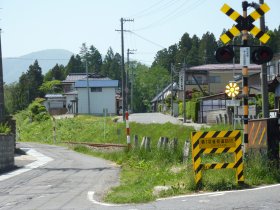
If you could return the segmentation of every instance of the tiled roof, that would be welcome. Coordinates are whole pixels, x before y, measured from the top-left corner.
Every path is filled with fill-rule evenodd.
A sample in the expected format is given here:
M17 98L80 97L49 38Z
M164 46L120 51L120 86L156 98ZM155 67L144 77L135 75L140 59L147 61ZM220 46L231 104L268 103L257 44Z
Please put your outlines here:
M73 83L78 80L82 80L87 78L87 75L86 73L69 73L71 74L67 75L66 79L61 82L64 83ZM107 77L103 77L99 75L93 73L89 73L88 76L89 74L89 80L109 80L109 78Z
M65 97L61 94L47 94L46 93L45 98L62 98Z
M118 87L118 80L89 80L89 87ZM87 87L87 80L79 80L75 82L75 88L82 88Z
M203 65L191 67L190 66L189 70L205 70L209 71L214 70L229 70L238 69L242 69L242 66L239 64L209 64L205 64L207 65ZM261 70L261 65L257 65L253 64L248 66L249 70Z

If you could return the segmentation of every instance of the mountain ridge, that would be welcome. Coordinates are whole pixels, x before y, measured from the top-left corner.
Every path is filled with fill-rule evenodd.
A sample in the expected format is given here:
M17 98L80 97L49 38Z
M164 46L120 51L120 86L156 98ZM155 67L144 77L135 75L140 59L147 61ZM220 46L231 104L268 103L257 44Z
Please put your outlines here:
M42 50L29 53L28 54L17 57L11 57L3 58L3 77L4 83L9 84L18 81L19 77L28 70L29 66L33 64L35 60L38 60L39 65L42 69L42 74L44 74L51 69L57 64L62 65L67 65L71 56L75 54L73 52L63 49L45 49L47 50Z

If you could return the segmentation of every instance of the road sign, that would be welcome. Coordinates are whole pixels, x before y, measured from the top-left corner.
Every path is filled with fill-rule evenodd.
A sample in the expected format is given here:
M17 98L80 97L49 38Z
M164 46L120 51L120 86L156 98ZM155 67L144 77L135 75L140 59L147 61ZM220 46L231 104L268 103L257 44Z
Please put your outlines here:
M229 107L236 107L240 106L241 102L240 100L226 100L226 106Z
M241 136L241 132L237 130L229 131L223 130L225 131L207 131L203 132L203 131L192 132L191 136L192 148L192 157L195 176L195 181L198 185L202 180L202 169L236 169L236 179L238 183L244 183L244 176L243 171L244 167L243 162L243 154L241 144L242 146ZM224 153L233 153L235 158L234 157L235 162L225 163L205 163L202 159L204 156L204 154L221 154Z
M250 64L250 47L240 47L240 64L243 66L249 66Z
M239 89L240 89L236 82L230 82L228 83L230 84L226 85L226 89L225 92L228 96L233 98L239 94Z
M199 139L199 145L201 149L212 148L219 148L234 147L236 146L235 139L231 137L232 138L226 137L217 137L215 138L203 138Z
M259 8L255 10L248 16L246 18L242 16L237 12L230 7L230 6L226 4L225 3L221 9L222 12L228 16L233 20L237 22L237 24L235 25L229 30L220 37L220 38L224 44L228 43L233 37L238 36L241 32L242 30L246 30L250 32L251 34L257 38L263 43L265 44L269 40L270 36L266 33L262 31L252 23L258 19L262 16L268 11L270 10L269 6L265 3L259 6Z

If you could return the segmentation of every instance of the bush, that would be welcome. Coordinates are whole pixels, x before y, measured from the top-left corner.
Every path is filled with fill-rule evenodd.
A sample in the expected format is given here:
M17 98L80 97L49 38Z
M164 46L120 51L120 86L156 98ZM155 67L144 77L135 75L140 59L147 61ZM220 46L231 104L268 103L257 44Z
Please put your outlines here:
M1 123L0 126L0 134L5 134L6 135L11 133L11 130L10 125L9 127L7 123L3 124L5 123Z
M28 106L28 110L32 121L44 121L50 118L50 117L45 107L41 104L42 100L43 99L36 99Z
M187 119L192 119L193 122L197 122L198 118L199 104L199 102L192 101L188 101L186 104L186 115Z

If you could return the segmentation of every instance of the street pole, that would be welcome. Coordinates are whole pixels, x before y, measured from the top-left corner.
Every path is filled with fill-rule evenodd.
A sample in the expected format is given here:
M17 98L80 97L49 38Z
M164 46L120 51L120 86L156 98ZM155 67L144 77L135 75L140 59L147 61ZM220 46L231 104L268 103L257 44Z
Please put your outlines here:
M125 87L126 95L125 93L126 97L126 101L127 111L129 110L128 101L129 91L128 84L129 80L128 82L129 78L128 79L129 74L129 49L127 49L127 62L126 77L126 82L125 86L127 87Z
M174 66L175 65L171 64L171 116L173 116L173 70Z
M122 18L120 19L121 23L121 30L115 30L117 31L121 31L121 49L122 53L121 64L121 70L122 86L121 90L122 100L122 111L123 123L125 120L125 112L127 108L125 102L126 95L124 90L125 86L125 81L126 81L125 77L125 73L124 58L124 36L123 32L125 31L123 28L123 23L127 21L132 22L135 20L131 19L126 19Z
M127 49L127 64L126 81L126 91L127 89L126 95L127 93L126 100L126 104L128 104L129 97L127 96L129 96L128 92L129 88L128 86L129 82L129 74L130 64L129 55L131 54L135 54L133 53L137 50L131 49L133 50ZM130 98L131 96L130 106L131 114L133 110L133 103L132 105L133 101L133 70L131 70L131 77L130 81L131 83Z
M269 114L268 95L268 91L267 74L267 67L265 62L261 67L261 84L262 102L262 108L263 118L269 118ZM264 32L265 30L265 18L264 13L260 18L260 30ZM260 5L264 4L264 0L259 0L259 3ZM263 45L261 41L260 44L261 45Z
M125 104L125 93L124 88L125 76L124 59L124 45L123 28L123 24L124 20L125 19L121 18L121 46L122 56L121 63L122 79L122 113L123 121L125 121L125 109L126 111Z
M133 87L134 81L133 68L131 70L131 103L130 101L131 105L131 113L133 113Z
M90 96L89 83L89 79L88 68L87 59L85 62L86 66L86 70L87 82L87 93L88 107L88 114L92 113L90 111Z
M249 115L248 102L249 91L248 84L248 66L247 66L244 64L242 68L243 88L242 92L243 94L243 128L244 146L244 153L248 152L247 151L248 145L248 113ZM248 30L243 30L242 33L242 47L248 47ZM247 9L249 6L248 2L247 1L243 1L245 2L242 2L243 13L243 17L246 18L247 16ZM245 58L241 58L240 56L240 60Z
M184 61L183 68L183 123L186 123L186 92L185 88L186 90L185 84L186 86L185 82L186 84L186 65Z
M1 39L1 30L3 29L0 29L0 122L3 122L5 117L4 106L4 94L3 77L3 71L2 56Z

